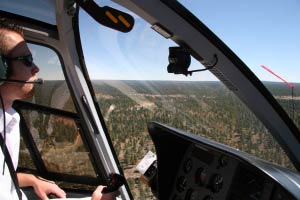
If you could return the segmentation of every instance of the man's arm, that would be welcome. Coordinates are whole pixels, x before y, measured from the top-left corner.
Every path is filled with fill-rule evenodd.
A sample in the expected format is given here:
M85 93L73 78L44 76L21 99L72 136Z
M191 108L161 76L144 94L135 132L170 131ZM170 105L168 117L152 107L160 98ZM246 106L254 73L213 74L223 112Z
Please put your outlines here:
M19 184L20 187L26 187L30 186L34 188L35 193L43 200L47 200L48 199L47 195L49 194L53 194L60 198L66 198L66 196L65 192L54 183L54 182L46 180L41 178L37 178L37 177L31 174L19 173L17 173Z
M21 173L17 173L20 188L21 187L26 187L30 186L33 187L37 195L43 200L48 200L47 194L53 194L57 196L59 198L66 198L66 196L65 192L61 189L53 182L45 179L39 178L31 174ZM91 198L91 200L112 200L116 199L116 197L120 195L120 191L116 191L108 193L103 194L102 191L106 186L98 186L94 192Z

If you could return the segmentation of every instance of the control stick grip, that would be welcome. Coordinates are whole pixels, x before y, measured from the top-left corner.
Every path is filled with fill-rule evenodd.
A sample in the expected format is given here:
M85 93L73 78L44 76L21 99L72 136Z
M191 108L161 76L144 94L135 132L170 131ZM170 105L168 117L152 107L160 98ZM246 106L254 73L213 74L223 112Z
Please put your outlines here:
M119 174L115 173L110 173L108 177L108 183L107 187L102 190L102 193L106 193L113 192L119 189L119 187L121 187L126 181L125 177Z

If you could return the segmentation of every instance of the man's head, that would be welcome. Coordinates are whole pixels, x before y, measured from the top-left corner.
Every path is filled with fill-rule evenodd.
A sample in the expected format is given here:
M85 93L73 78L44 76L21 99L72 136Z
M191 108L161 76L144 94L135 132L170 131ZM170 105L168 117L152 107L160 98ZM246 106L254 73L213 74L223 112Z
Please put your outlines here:
M2 61L5 67L7 67L5 79L9 79L25 81L32 81L36 79L36 74L38 73L39 69L32 61L31 53L24 39L22 29L19 27L9 22L0 19L0 50ZM1 96L7 95L12 100L28 98L32 96L34 92L33 84L5 82L0 88L2 93L6 92Z

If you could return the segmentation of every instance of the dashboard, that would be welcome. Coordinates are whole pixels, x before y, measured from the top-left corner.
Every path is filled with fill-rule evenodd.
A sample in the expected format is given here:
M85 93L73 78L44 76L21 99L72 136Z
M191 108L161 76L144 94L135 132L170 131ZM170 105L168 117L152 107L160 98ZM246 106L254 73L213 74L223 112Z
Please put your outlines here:
M275 165L233 148L214 142L202 137L189 134L179 130L153 122L148 124L149 133L155 145L157 156L157 193L158 199L183 200L283 200L289 200L300 199L300 177L297 172Z

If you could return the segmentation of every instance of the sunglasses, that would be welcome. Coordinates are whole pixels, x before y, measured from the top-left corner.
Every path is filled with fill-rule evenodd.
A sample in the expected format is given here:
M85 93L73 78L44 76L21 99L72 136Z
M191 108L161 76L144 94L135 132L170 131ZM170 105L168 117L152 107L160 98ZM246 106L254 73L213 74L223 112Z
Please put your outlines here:
M20 61L27 67L31 67L33 64L33 58L31 54L28 55L15 57L11 58L7 58L7 57L5 58L11 61L13 60Z

